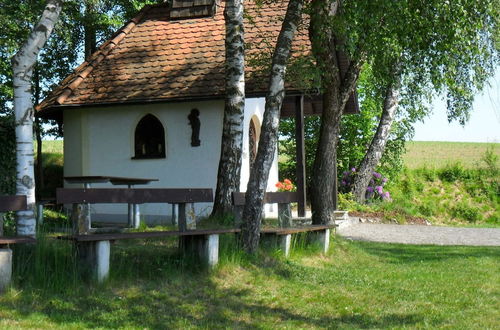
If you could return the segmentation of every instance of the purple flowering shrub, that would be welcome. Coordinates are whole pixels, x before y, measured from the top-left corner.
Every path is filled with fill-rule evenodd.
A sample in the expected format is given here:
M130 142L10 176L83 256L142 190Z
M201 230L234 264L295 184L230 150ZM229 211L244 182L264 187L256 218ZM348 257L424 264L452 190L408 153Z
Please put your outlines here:
M391 199L389 191L384 191L384 187L388 180L388 179L377 172L373 172L367 188L365 196L366 200L379 200L390 201ZM346 192L349 190L354 180L354 178L357 173L355 168L353 168L349 171L345 171L342 176L341 185L341 191Z

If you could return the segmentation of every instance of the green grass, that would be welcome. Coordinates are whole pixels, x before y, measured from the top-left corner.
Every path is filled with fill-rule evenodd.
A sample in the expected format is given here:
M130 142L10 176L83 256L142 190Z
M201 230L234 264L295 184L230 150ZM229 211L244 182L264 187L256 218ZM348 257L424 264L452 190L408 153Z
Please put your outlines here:
M458 142L420 142L416 141L407 143L407 151L404 157L405 166L411 169L424 168L422 167L433 168L439 168L459 162L468 168L473 168L477 166L482 156L488 149L492 149L494 153L500 157L500 143L480 143Z
M497 327L500 316L498 285L500 281L500 248L423 246L411 246L343 241L337 238L329 255L321 256L315 251L302 250L287 260L262 252L257 259L232 252L230 239L224 238L220 267L210 272L184 265L170 248L174 242L153 241L141 242L120 242L113 245L111 279L107 284L99 286L82 284L72 279L71 267L57 270L47 281L64 276L71 279L55 287L26 279L0 298L0 328L255 328L331 328L348 329L371 328L442 328L480 329Z
M42 147L43 153L54 154L58 154L62 155L63 153L63 140L44 140L42 144Z
M377 202L366 205L360 205L341 198L341 207L348 210L362 212L367 216L379 217L387 221L395 221L401 223L421 223L425 220L440 225L495 227L500 226L500 144L490 143L421 142L411 142L408 147L408 152L405 156L406 169L397 177L391 179L383 189L391 193L392 202Z

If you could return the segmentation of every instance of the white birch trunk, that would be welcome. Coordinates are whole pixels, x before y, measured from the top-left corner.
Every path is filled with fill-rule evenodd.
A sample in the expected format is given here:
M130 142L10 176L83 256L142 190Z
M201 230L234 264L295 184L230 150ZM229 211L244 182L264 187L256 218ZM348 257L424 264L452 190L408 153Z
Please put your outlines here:
M14 108L16 124L16 156L17 158L16 195L27 195L28 210L24 211L20 211L16 212L17 234L20 236L35 236L36 232L36 222L34 214L35 206L34 152L33 151L33 125L34 111L32 100L31 82L33 73L33 68L37 60L38 54L43 47L51 33L58 19L62 6L62 0L49 0L44 10L40 19L16 55L12 58L14 93Z
M278 132L281 106L285 95L285 90L284 83L287 64L290 54L292 44L299 22L300 24L303 6L303 0L290 0L288 6L287 10L277 42L273 56L270 79L266 99L265 109L257 155L252 169L250 173L250 178L248 183L245 204L242 217L243 221L242 230L242 234L244 249L250 253L255 253L259 245L260 227L264 196L267 185L270 170L273 160L277 144Z
M226 92L220 157L214 205L212 213L213 216L219 216L232 212L232 192L239 190L242 158L244 119L245 93L245 82L244 75L245 69L244 46L243 5L243 0L228 0L225 5L225 11L224 11L226 31L225 48L226 63L225 74L225 88Z
M365 200L367 188L373 172L379 163L385 149L395 115L399 102L400 77L398 75L393 82L391 82L386 91L383 108L379 124L377 130L365 155L359 167L352 186L352 191L355 198L359 203L363 203Z

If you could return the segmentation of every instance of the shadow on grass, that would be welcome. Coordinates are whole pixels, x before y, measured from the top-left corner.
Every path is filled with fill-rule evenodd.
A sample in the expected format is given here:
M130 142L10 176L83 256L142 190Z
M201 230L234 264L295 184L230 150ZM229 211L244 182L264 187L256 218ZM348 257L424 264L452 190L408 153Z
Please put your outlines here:
M49 241L43 250L45 262L50 268L43 271L42 260L36 260L42 270L25 269L23 273L34 272L31 276L26 276L20 286L24 290L13 297L4 300L0 296L0 311L9 311L19 319L30 319L33 313L47 321L47 325L87 327L120 328L125 327L158 328L202 327L209 328L248 328L275 327L286 321L286 326L299 327L323 327L336 328L340 327L369 328L398 327L410 326L420 323L425 319L424 315L413 313L389 313L375 316L368 313L347 314L340 310L336 315L315 312L309 315L299 308L288 308L260 299L255 290L265 291L272 288L256 284L250 289L244 285L238 288L222 286L210 273L194 261L181 257L176 250L177 240L122 241L112 245L111 278L106 285L85 285L76 277L70 243L56 242L54 249ZM314 276L323 277L322 270L306 266L299 267L270 257L266 260L249 258L244 260L240 255L239 260L255 268L257 272L276 272L288 280L322 285ZM230 249L231 239L223 239L224 249ZM43 281L35 280L33 276L45 276ZM64 280L64 276L72 278Z
M370 255L380 257L391 263L417 263L431 261L442 261L459 258L500 258L500 247L487 247L465 246L447 246L425 245L416 245L394 244L379 243L355 241L353 244Z

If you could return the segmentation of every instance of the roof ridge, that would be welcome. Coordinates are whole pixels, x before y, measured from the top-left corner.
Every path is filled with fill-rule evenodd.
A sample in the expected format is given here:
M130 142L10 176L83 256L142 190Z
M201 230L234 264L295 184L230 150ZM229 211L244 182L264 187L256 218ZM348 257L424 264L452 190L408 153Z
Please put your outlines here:
M115 32L112 37L100 46L91 56L89 60L85 61L74 70L72 79L68 79L68 84L56 99L55 103L60 105L63 104L72 93L84 80L103 59L125 38L125 36L131 32L143 18L146 12L157 5L146 5L140 10L136 16L131 19ZM36 107L40 109L43 102Z

